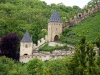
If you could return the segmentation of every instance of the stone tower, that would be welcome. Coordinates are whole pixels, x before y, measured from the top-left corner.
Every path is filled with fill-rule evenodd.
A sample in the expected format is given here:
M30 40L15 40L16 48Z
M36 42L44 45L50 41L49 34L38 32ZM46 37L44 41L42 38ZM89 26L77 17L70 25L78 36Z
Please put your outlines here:
M57 11L53 11L48 23L48 41L58 41L59 37L62 32L62 26L63 24L59 14Z
M32 51L33 43L31 38L28 32L28 30L27 30L24 35L20 43L20 56L28 55L32 55Z
M80 8L78 11L78 18L82 18L82 10Z

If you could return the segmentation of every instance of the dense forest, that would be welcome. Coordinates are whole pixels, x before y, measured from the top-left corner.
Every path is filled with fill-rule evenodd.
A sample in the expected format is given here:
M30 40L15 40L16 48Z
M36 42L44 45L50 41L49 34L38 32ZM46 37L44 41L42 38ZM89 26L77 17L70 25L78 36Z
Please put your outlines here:
M1 37L9 33L17 33L20 38L21 39L24 34L26 30L30 30L29 31L33 39L33 42L36 43L37 41L38 40L48 33L47 32L48 21L53 11L55 10L59 12L63 21L64 22L69 19L69 18L74 16L77 12L79 8L78 6L72 6L74 7L66 6L63 4L62 3L56 4L47 5L47 3L43 1L37 0L0 0L0 37Z

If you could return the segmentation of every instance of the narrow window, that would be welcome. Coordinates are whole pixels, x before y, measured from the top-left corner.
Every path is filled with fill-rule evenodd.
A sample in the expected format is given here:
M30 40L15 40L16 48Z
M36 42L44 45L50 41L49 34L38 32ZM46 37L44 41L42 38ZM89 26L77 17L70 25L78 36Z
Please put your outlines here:
M28 45L26 43L25 48L28 48Z

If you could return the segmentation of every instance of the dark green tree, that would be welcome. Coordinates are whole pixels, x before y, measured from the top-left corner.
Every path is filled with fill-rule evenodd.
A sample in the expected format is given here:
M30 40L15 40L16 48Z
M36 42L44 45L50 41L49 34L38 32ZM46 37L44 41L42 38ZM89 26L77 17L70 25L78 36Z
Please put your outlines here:
M85 69L86 71L86 61L87 63L86 58L86 36L83 34L80 41L78 45L76 46L74 55L73 55L71 60L70 61L68 65L68 67L70 71L71 75L85 75L86 74Z
M97 75L96 66L95 62L96 52L94 50L94 44L90 43L87 45L87 74L90 75Z
M97 53L98 57L97 55L97 61L96 62L98 71L98 75L100 75L100 33L99 34L96 40L96 45L99 49L98 49Z

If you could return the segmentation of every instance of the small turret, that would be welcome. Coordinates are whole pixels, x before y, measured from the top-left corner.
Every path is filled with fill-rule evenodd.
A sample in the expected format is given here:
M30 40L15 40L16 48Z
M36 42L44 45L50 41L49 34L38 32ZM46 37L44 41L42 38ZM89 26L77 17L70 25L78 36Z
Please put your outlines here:
M32 50L33 44L32 39L29 34L28 30L27 30L24 35L20 43L20 56L27 55L32 55Z
M82 9L79 9L78 12L78 18L81 18L82 16Z

